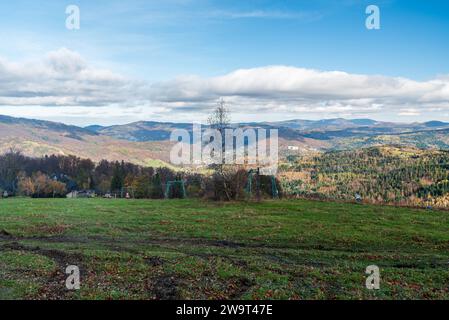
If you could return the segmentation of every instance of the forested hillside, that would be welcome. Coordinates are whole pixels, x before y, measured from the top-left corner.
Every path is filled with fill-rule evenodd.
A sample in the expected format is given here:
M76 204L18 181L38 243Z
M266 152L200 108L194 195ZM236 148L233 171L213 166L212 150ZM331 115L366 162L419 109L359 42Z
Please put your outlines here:
M283 187L285 195L347 200L353 200L357 197L366 202L447 207L449 203L449 198L447 194L449 190L449 152L390 146L384 146L348 151L337 151L320 154L301 156L297 157L289 156L287 164L282 166L281 180L283 181Z

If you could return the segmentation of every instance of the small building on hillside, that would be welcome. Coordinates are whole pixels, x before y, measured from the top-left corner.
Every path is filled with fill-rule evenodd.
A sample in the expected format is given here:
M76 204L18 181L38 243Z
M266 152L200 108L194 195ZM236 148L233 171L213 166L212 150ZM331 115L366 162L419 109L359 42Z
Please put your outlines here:
M67 194L66 197L69 198L93 198L96 196L95 191L91 190L83 190L81 191L73 191Z

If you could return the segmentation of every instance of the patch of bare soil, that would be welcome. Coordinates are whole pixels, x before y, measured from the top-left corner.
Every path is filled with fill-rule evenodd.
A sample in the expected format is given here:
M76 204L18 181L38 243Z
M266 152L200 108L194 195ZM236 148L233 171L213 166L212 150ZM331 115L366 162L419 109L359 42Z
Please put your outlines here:
M180 299L179 292L178 293L179 280L173 276L163 275L152 279L151 280L148 288L151 292L156 300L175 300Z
M0 240L8 240L13 238L13 236L5 230L3 229L1 230L0 231Z
M148 257L143 260L149 265L153 267L162 266L165 262L165 260L160 257Z
M69 229L71 227L68 225L48 225L44 224L42 225L38 225L30 227L24 231L27 233L36 234L44 234L52 236L57 235L61 235Z
M228 295L229 299L237 299L241 298L243 294L247 292L253 285L252 281L247 278L242 277L240 278L232 279L229 284L228 287Z

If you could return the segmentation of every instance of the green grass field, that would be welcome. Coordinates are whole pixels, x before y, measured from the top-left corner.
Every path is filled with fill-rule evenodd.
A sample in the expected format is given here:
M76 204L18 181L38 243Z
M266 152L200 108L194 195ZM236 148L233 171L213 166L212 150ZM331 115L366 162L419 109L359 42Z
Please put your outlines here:
M305 201L272 201L260 203L215 203L196 200L151 201L136 200L7 199L0 201L0 299L449 299L449 212L336 203ZM76 264L81 270L81 291L68 291L65 287L65 267ZM381 289L373 291L365 288L365 268L370 265L379 265L381 273Z

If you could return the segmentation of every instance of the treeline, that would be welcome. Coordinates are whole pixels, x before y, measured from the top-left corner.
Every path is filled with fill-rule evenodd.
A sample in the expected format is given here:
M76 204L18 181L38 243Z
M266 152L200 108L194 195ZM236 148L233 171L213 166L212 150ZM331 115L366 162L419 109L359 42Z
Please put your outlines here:
M0 156L0 192L9 196L50 197L65 197L69 192L91 190L100 196L108 194L114 197L121 197L161 199L167 196L171 198L196 197L217 200L224 200L228 199L239 200L249 197L245 189L248 184L248 174L244 168L233 168L227 171L226 176L215 174L204 175L193 172L175 171L165 167L156 168L139 166L131 163L105 160L95 163L88 159L83 159L73 156L52 155L39 158L33 158L25 156L20 152L12 150ZM263 177L258 177L261 197L270 197L272 188L270 180ZM172 182L169 188L167 188L168 182ZM276 182L280 189L278 180Z
M283 167L283 187L285 193L294 196L299 196L332 199L354 200L357 195L366 202L379 203L390 203L420 205L433 203L434 199L446 195L449 191L449 153L444 151L423 150L395 147L376 147L366 149L330 152L314 156L290 157L287 165Z

